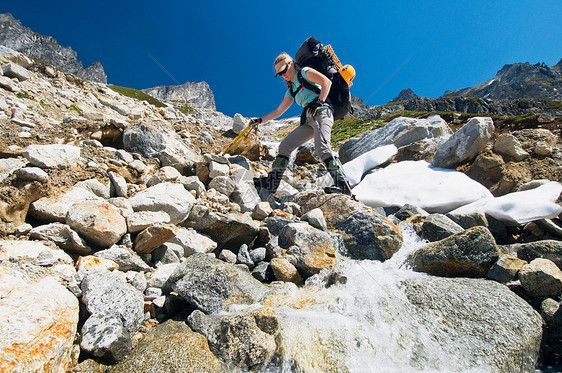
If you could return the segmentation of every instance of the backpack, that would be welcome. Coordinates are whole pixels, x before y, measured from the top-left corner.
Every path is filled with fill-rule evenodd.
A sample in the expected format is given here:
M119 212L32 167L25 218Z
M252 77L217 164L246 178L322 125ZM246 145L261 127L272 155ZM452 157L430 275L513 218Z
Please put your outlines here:
M302 86L319 94L319 89L302 77L301 69L304 67L311 67L326 76L333 82L329 93L327 99L333 110L334 120L342 119L348 114L353 112L351 105L351 99L349 87L352 85L351 81L355 75L354 68L348 65L342 66L330 45L324 46L315 37L311 36L300 46L295 56L295 62L299 69L297 75L297 77ZM341 76L343 71L347 72L348 81Z

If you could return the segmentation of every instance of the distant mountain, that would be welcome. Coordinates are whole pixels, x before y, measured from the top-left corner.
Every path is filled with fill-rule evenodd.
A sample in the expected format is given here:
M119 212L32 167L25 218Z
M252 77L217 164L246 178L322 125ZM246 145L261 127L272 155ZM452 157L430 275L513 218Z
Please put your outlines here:
M504 99L541 98L551 100L562 101L562 58L558 64L550 67L543 63L539 63L532 65L529 63L518 63L505 65L497 74L494 78L471 87L457 90L446 91L444 97L452 96L475 97L479 98Z
M188 102L200 107L216 110L214 95L208 84L203 81L201 82L189 82L179 85L158 86L141 90L158 99L165 101L173 101Z
M100 62L95 62L85 69L82 64L77 58L77 54L71 47L63 47L52 37L39 34L24 26L9 13L4 13L0 15L0 44L29 56L36 57L45 60L64 71L74 74L84 79L102 83L107 83L107 77Z
M416 95L411 88L406 88L401 91L398 96L388 102L390 103L402 101L406 101L407 100L420 98L420 96Z

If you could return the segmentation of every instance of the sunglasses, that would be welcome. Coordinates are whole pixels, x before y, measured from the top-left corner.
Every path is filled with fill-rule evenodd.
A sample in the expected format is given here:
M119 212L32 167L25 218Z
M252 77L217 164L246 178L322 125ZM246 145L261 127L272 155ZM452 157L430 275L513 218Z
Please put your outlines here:
M287 72L289 65L290 64L287 64L284 69L277 74L278 76L282 76L283 75Z

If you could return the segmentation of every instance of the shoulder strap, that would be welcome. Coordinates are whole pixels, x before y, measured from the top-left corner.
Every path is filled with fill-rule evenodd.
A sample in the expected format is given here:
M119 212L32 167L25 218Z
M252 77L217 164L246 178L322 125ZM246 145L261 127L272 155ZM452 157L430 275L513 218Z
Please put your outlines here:
M320 89L317 86L310 82L307 79L306 80L302 74L302 69L298 71L297 76L298 79L302 86L309 90L314 92L318 94L320 93Z

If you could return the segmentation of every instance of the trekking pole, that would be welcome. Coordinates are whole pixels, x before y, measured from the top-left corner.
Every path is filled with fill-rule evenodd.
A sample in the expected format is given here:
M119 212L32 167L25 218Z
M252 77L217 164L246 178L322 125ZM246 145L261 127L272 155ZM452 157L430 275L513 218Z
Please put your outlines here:
M343 167L343 165L336 154L332 149L330 144L326 139L321 130L320 125L317 120L315 116L312 117L320 134L321 139L328 149L338 168L349 191L350 191L350 195L353 200L358 201L352 191L351 185Z

